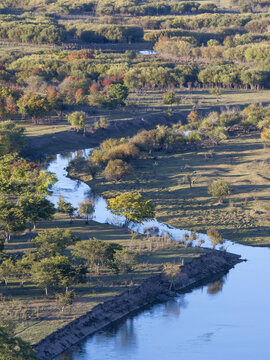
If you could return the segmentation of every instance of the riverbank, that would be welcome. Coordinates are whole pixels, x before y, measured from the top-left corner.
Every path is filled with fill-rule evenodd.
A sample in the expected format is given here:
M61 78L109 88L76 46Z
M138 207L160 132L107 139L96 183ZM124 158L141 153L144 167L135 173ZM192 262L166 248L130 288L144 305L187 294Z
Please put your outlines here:
M213 227L217 228L225 239L252 246L270 246L269 223L269 214L266 209L266 203L269 197L270 147L264 147L258 133L254 133L229 138L214 148L202 148L194 151L178 152L159 151L151 155L146 154L130 162L134 172L119 182L105 179L102 172L96 175L94 181L83 162L69 169L69 176L75 179L80 179L89 185L93 191L106 199L114 197L125 191L138 191L156 204L156 217L160 222L169 224L180 229L188 229L200 233L205 233L208 228ZM229 182L233 188L233 193L221 203L208 193L208 186L215 179L223 179ZM191 187L185 177L191 174L194 178L194 183Z
M230 269L243 260L240 259L240 255L229 253L222 251L213 250L208 254L203 255L182 266L180 276L174 282L173 294L169 292L170 280L162 273L144 280L140 286L129 289L111 300L105 302L95 307L91 311L51 334L34 346L39 360L48 360L52 359L88 336L135 311L155 302L165 300L171 296L176 295L176 291L182 292L186 289L197 285L204 280L209 279L213 276L218 274L222 274Z

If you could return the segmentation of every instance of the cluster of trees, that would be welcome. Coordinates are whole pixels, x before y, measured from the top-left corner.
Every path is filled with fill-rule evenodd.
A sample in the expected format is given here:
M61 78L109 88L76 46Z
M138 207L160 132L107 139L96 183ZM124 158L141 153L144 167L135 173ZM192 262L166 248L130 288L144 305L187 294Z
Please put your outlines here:
M0 319L0 359L17 360L35 360L36 358L32 346L18 337L14 337L14 324L3 319Z
M270 128L270 107L265 105L265 107L260 104L251 104L243 109L242 111L233 110L225 111L220 113L216 112L210 112L207 117L200 118L197 112L193 111L187 116L188 123L182 127L186 130L190 130L197 131L199 134L208 133L211 139L215 139L215 133L219 133L221 137L226 137L228 133L238 131L247 131L256 130L263 131L266 129Z
M40 170L35 163L28 162L24 159L19 157L15 154L8 154L0 157L0 228L5 232L5 240L8 242L12 233L25 230L29 226L35 230L36 222L42 219L49 219L55 212L54 205L44 196L49 193L50 189L56 180L54 175Z
M143 40L144 32L142 28L137 26L130 26L110 25L112 24L104 25L94 25L85 23L81 24L76 22L74 25L68 25L67 29L68 29L70 35L74 36L78 38L84 42L91 43L97 43L118 42L122 43L139 42Z
M221 45L217 40L212 39L207 42L207 46L198 47L194 38L181 37L176 39L162 38L155 45L155 49L162 57L178 61L185 60L212 60L228 60L233 61L238 60L245 63L269 64L270 52L270 48L269 44L263 44L241 45L227 49L226 47ZM269 71L262 71L246 65L241 67L247 71L253 72L259 78L261 83L267 83L269 75ZM237 68L237 64L226 64L227 66ZM216 68L215 64L212 68Z
M27 142L26 137L24 133L24 128L17 125L14 122L6 120L8 121L4 121L0 122L0 157L4 155L16 152L19 153L22 151Z
M191 16L168 16L164 17L160 16L153 17L155 16L144 17L135 21L145 29L150 29L154 30L163 29L174 29L193 30L209 28L229 28L236 27L240 28L244 27L247 23L253 19L254 15L250 14L246 15L232 14L208 14L195 15Z
M91 153L88 164L88 169L94 178L99 171L108 180L118 181L127 176L132 174L133 170L130 161L141 156L146 153L150 154L154 151L178 151L197 147L210 142L216 144L227 137L226 129L217 121L215 122L210 119L212 115L210 114L208 118L200 122L197 114L193 117L190 125L183 126L180 124L176 124L171 127L158 125L154 130L142 130L130 139L108 139L101 143L100 147ZM184 131L185 128L189 130L186 135ZM72 166L76 166L76 161Z
M48 18L39 17L35 18L31 17L7 16L0 16L0 39L6 39L21 42L30 42L39 44L42 43L49 43L58 44L62 42L66 39L66 31L63 26L59 25L56 21Z

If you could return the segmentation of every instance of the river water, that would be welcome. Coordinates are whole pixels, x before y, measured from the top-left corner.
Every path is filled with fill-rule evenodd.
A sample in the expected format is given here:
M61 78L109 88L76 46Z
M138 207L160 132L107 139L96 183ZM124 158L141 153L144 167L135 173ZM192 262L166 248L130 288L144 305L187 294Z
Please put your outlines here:
M178 360L182 358L186 360L259 360L270 359L270 291L269 287L270 269L270 248L246 246L226 241L225 245L229 251L240 254L249 261L239 264L226 275L207 285L197 288L186 294L181 294L173 300L151 306L116 323L86 339L57 358L63 360ZM51 200L56 204L60 194L75 206L87 197L93 197L95 202L95 211L93 219L102 223L114 223L119 225L123 222L123 218L113 216L106 208L106 201L100 197L94 195L84 182L68 179L66 169L70 160L77 156L88 156L92 149L87 149L83 151L57 155L49 161L47 170L56 174L58 181L54 186ZM185 231L173 228L155 221L133 228L142 233L144 227L154 226L159 228L161 233L169 232L175 240L181 240ZM206 236L200 235L204 239L208 245Z

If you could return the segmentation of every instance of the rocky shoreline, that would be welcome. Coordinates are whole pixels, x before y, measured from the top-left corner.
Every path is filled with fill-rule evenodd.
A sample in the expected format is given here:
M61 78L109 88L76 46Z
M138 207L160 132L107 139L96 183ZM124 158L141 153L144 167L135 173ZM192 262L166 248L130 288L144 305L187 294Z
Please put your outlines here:
M48 360L52 359L88 336L135 311L145 306L158 301L165 300L173 295L178 291L184 291L201 283L202 282L215 276L226 272L238 263L242 262L241 256L223 251L212 250L209 254L203 255L182 266L179 278L174 281L174 293L169 292L170 280L162 273L144 280L140 286L132 288L126 291L110 300L96 306L89 312L60 329L54 332L38 343L34 345L39 360Z

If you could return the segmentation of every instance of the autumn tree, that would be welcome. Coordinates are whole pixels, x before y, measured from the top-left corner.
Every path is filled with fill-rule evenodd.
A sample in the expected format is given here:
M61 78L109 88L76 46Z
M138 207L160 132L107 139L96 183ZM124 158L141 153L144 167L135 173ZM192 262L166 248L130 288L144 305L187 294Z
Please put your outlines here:
M104 177L108 180L112 180L117 181L121 180L122 178L130 174L132 170L131 166L124 161L120 159L117 159L113 160L109 160L109 161L106 167L103 172Z
M19 99L17 104L19 109L19 113L30 116L35 124L38 124L38 118L44 115L50 111L50 108L49 103L46 97L43 97L39 95L29 93L31 94L26 94L24 95Z
M170 284L169 291L171 291L174 281L178 278L181 272L181 268L179 265L171 263L167 263L163 265L163 271L166 277L170 280Z

